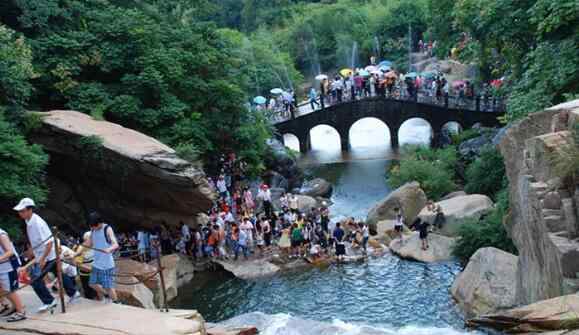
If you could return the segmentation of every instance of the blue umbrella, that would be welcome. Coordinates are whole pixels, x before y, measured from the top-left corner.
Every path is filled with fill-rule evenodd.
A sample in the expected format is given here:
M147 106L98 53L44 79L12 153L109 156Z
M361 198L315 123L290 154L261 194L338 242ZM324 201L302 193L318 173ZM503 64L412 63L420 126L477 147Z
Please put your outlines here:
M259 105L264 104L268 101L267 100L265 97L261 96L258 96L253 99L253 101L254 103Z
M389 66L383 65L379 67L379 70L383 72L387 72L391 70L391 67Z
M381 61L378 65L380 67L386 66L391 67L393 63L393 62L386 60Z
M364 76L365 77L370 76L370 73L368 71L364 70L360 70L359 73L360 76Z
M404 76L410 78L415 78L419 75L415 72L411 72L409 73L408 73Z

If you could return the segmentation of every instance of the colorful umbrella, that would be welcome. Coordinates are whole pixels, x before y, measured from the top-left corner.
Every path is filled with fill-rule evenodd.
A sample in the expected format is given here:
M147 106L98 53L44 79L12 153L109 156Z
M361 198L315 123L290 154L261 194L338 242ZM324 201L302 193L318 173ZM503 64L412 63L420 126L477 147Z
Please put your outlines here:
M415 78L419 75L415 72L409 72L411 73L407 73L405 76L405 77L410 78Z
M320 74L316 76L315 79L319 81L320 81L328 79L328 76L324 74Z
M370 65L368 66L364 69L368 72L372 72L378 70L378 67L373 65Z
M282 94L284 91L280 88L273 88L275 89L271 89L270 92L271 93L277 95Z
M352 75L353 73L352 69L346 68L343 69L339 71L340 75L344 76L342 77L347 77Z
M466 82L463 80L455 80L457 81L453 81L452 86L453 88L457 88L458 87L465 84Z
M361 76L367 77L370 76L370 72L366 70L360 70L359 73L360 77Z
M383 65L379 67L379 70L383 72L387 72L391 70L391 67L389 66Z
M261 96L256 96L253 100L254 103L259 105L264 104L268 101L267 100L265 97Z
M388 66L386 67L391 67L393 63L393 62L386 60L381 61L378 65L379 67Z
M428 71L426 72L422 72L420 75L425 78L427 79L431 79L435 77L436 77L436 73L432 71Z

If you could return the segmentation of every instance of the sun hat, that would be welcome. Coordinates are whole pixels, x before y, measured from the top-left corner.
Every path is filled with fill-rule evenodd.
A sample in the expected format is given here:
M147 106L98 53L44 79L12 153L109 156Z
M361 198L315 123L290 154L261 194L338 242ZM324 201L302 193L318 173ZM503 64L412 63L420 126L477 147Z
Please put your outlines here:
M35 207L35 205L34 201L30 198L24 198L20 200L20 201L13 209L16 211L21 211L29 207Z

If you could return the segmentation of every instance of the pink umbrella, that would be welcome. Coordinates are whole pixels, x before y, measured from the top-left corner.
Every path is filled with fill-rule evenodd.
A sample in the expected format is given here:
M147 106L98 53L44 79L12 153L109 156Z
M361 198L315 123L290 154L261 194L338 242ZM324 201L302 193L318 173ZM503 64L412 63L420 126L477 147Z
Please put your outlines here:
M459 87L465 84L466 82L463 80L457 80L452 83L452 87L455 88Z

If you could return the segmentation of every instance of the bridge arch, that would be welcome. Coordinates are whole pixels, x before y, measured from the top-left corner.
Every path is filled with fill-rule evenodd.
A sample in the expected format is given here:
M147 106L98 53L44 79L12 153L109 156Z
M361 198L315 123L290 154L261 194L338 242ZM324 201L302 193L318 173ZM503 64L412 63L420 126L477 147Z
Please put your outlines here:
M388 125L383 121L375 117L365 117L356 121L349 127L348 134L349 145L352 147L375 147L390 146L391 142L391 135L392 131Z
M403 121L400 125L397 131L398 139L400 146L408 144L413 145L431 145L435 130L434 129L430 122L423 118L417 117L412 117Z
M291 133L285 133L287 134L283 134L283 144L287 147L295 151L300 151L300 139L295 135Z
M342 151L342 142L343 137L337 129L327 124L319 124L309 129L308 140L308 145L309 149L323 151Z

